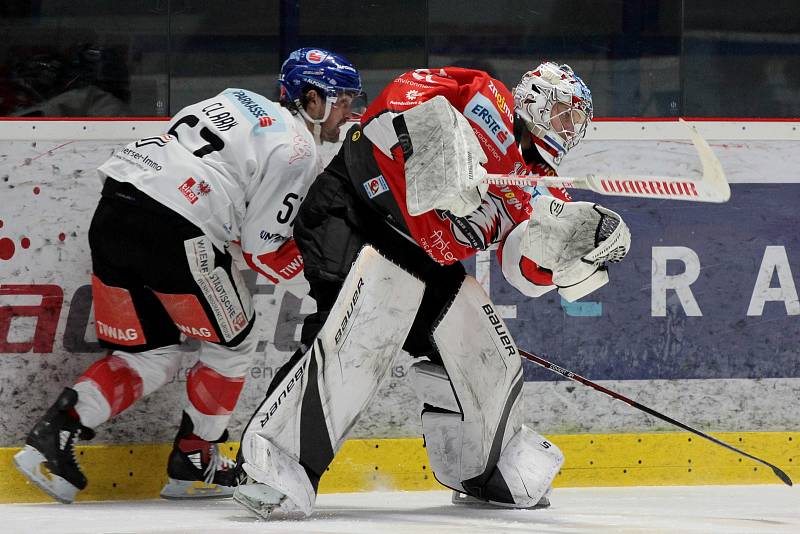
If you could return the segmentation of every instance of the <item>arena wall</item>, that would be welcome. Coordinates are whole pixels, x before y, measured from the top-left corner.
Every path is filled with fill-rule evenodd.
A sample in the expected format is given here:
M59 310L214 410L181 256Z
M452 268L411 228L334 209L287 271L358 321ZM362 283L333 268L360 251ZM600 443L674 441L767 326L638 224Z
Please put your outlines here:
M714 121L692 121L717 154L731 183L732 200L720 205L596 196L575 191L575 199L599 201L622 214L633 232L633 247L626 261L611 269L611 284L572 305L550 294L536 300L526 299L504 281L492 253L481 254L468 266L490 293L520 347L540 355L704 432L722 433L736 445L762 455L795 475L800 417L795 405L800 395L800 309L794 273L800 274L800 240L797 211L800 200L800 121ZM86 233L101 186L95 168L128 140L162 133L163 121L0 120L0 500L35 500L42 495L23 489L8 461L37 417L102 351L96 343L91 309L90 262ZM673 434L676 428L526 362L524 401L531 425L564 447L568 460L559 482L563 485L642 483L760 483L772 481L763 468L713 446L693 449L691 434ZM417 402L406 374L412 359L399 355L377 396L353 431L353 439L322 488L358 490L387 484L412 489L436 484L423 467ZM115 464L128 482L92 492L92 498L146 497L163 474L150 453L163 457L179 423L185 377L194 362L190 343L180 370L170 383L100 429L93 448L84 449L100 463L86 469L106 473ZM599 121L559 171L564 176L602 173L699 176L699 163L683 127L674 121ZM231 426L234 437L259 402L275 370L296 348L301 320L314 309L299 283L288 289L249 273L246 279L256 298L259 347ZM352 473L362 468L371 474L363 484L353 483ZM115 455L149 459L131 467Z

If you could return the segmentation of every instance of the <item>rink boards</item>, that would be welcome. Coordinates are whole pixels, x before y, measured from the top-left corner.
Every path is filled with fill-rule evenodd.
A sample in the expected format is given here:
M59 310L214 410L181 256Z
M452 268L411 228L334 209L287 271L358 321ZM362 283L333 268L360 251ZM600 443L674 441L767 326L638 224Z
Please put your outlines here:
M775 445L763 452L782 467L792 466L791 432L799 428L800 360L797 356L800 308L795 281L800 259L796 216L800 193L800 135L797 121L704 121L696 123L719 157L732 184L732 199L724 206L604 197L599 201L622 214L634 233L630 257L611 270L612 283L580 302L567 305L553 294L529 301L505 283L491 254L482 254L468 266L488 290L519 345L685 423L707 432L752 432ZM1 121L0 126L0 406L0 447L19 447L34 418L101 353L93 333L86 232L101 186L94 169L127 140L161 133L163 121ZM568 382L526 363L524 401L531 425L556 439L585 434L613 436L614 445L578 470L596 483L617 484L596 462L613 457L612 449L629 450L628 439L643 433L669 431L673 428L575 383ZM681 127L670 121L600 122L561 169L561 174L610 173L696 175L699 163ZM250 274L247 278L259 313L256 328L260 344L231 428L239 429L259 401L274 371L295 348L302 318L314 309L312 303ZM95 443L107 445L165 443L172 439L182 405L182 383L194 359L189 351L174 381L101 429ZM406 375L411 359L401 354L376 399L353 431L355 439L418 437L417 403ZM723 476L673 472L656 483L724 482ZM413 439L391 453L419 464ZM716 461L717 450L711 448L692 459ZM579 452L564 441L569 463ZM578 484L577 479L562 473L562 485ZM644 456L633 461L657 457L657 451L641 449ZM631 477L642 470L636 464L624 465Z
M654 434L579 434L547 436L564 451L567 460L554 481L554 487L594 487L744 484L774 484L778 481L769 469L690 434L680 433ZM431 474L422 440L418 438L356 439L347 441L320 482L320 493L332 493L399 490L412 491L444 489ZM78 496L79 501L157 498L166 480L166 473L154 459L167 458L171 444L119 444L78 447L78 458L90 483ZM716 433L714 437L777 463L796 481L800 476L800 467L793 466L800 432ZM41 502L48 499L11 467L11 459L17 448L7 448L0 451L0 503ZM222 450L234 458L239 444L230 442Z

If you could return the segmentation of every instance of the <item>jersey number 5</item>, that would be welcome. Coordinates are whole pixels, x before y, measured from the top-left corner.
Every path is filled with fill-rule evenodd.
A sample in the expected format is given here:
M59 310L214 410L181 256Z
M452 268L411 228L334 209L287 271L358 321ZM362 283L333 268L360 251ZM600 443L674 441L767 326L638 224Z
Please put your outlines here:
M288 208L284 211L282 208L278 213L277 218L278 223L284 224L288 222L292 219L292 215L294 211L295 206L293 202L299 199L298 195L294 193L288 193L284 199L283 204Z

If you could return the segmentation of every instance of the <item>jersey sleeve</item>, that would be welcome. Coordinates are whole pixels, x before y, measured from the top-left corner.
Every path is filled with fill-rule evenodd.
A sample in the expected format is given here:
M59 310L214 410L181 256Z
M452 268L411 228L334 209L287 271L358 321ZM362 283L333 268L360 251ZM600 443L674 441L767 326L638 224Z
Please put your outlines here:
M417 69L403 74L386 86L380 94L367 109L361 119L364 134L370 139L374 146L390 159L394 159L393 149L397 146L399 141L392 122L396 116L439 95L445 96L451 104L458 99L459 86L458 81L450 76L446 69Z
M249 200L243 225L241 242L242 254L249 267L275 283L290 280L303 271L303 261L292 236L292 224L309 186L320 170L313 145L308 147L315 153L311 156L297 159L295 147L285 144L276 149L269 157L263 179Z

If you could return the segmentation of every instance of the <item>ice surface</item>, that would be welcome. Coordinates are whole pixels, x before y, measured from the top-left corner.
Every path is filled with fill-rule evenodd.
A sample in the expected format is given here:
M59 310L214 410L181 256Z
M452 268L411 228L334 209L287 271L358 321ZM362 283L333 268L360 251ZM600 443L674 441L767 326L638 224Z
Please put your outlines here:
M216 534L240 532L259 533L412 533L416 534L487 533L493 534L526 532L549 533L649 533L670 532L693 533L800 533L799 489L782 486L718 486L555 489L551 498L553 505L547 510L511 510L451 505L449 492L383 492L320 495L315 513L309 519L260 522L230 500L195 502L179 502L163 500L81 503L71 505L49 504L0 505L0 531L6 533L187 533Z

